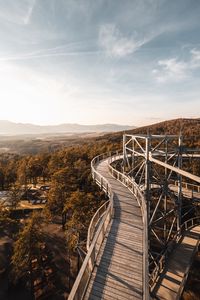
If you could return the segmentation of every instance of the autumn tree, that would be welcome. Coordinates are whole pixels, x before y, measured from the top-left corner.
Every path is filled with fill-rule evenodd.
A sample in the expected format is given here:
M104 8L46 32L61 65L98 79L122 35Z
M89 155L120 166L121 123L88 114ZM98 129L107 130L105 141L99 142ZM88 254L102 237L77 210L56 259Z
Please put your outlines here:
M7 188L8 188L12 185L15 184L15 183L17 179L17 159L16 162L14 157L13 159L9 160L8 161L6 165L5 172L5 180Z
M98 200L97 202L95 195L91 193L81 192L82 191L77 191L72 193L71 194L66 203L64 209L65 214L67 215L67 219L66 228L71 229L69 228L75 229L79 231L80 235L85 235L92 217L97 209L102 203L102 201L97 198Z
M18 204L19 204L21 198L22 190L21 192L21 187L18 183L14 183L16 184L13 184L10 190L10 201L12 209L16 209Z
M52 177L51 187L49 192L48 197L47 207L51 214L54 215L58 215L62 216L62 221L64 224L63 214L63 210L67 197L68 197L71 186L68 181L69 181L70 172L69 168L64 168L54 173Z
M5 175L3 170L1 168L0 170L0 184L1 190L4 190L5 180Z
M9 225L7 224L10 223L12 221L10 217L10 213L8 209L2 204L4 203L0 203L0 226L1 232L5 229L5 225Z
M17 172L17 180L20 184L25 186L26 189L27 185L28 181L27 183L28 178L27 173L27 167L28 159L26 158L24 158L20 160L18 165Z
M12 259L12 270L15 282L21 279L26 279L32 295L33 295L33 263L34 259L37 263L39 269L42 261L41 254L41 250L44 244L43 240L43 236L41 226L42 222L42 218L40 213L33 213L32 216L24 227L19 233L16 242L14 243L14 247Z
M32 155L29 160L27 166L27 170L26 168L27 175L31 182L35 185L37 184L38 178L38 177L42 176L42 167L40 161L38 157L33 157Z
M48 166L50 158L50 155L48 154L40 154L39 156L38 154L38 159L41 169L41 173L42 179L45 184L46 180L49 180L50 178L49 170Z

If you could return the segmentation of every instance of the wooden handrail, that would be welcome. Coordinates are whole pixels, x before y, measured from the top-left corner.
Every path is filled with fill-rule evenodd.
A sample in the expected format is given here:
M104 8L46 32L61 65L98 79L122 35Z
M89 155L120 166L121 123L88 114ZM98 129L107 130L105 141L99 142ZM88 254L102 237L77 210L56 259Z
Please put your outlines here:
M161 161L157 159L153 158L153 157L150 153L149 158L150 161L155 163L161 166L177 173L183 176L199 183L200 183L200 177L192 174L177 167L173 166L172 166L169 164Z
M152 290L159 274L163 271L165 264L165 262L168 256L172 249L169 246L164 252L161 257L157 264L157 265L152 272L149 279L150 279L149 282L151 290ZM199 224L200 224L200 215L199 217L195 217L188 220L183 223L180 228L175 235L171 241L170 240L170 245L172 245L172 243L178 243L183 235L183 232L188 230Z
M196 185L191 183L186 182L182 182L182 188L186 188L188 191L197 192L195 193L200 193L200 185ZM173 181L175 186L179 186L178 185L179 182L176 180Z
M96 171L95 166L100 160L104 159L110 155L106 154L103 154L96 157L92 160L91 165L92 174L93 178L96 182L104 191L109 198L109 201L105 202L98 210L93 217L90 224L88 231L88 239L87 241L88 251L71 291L68 300L82 300L86 291L89 282L96 260L98 254L106 232L108 228L110 221L112 217L113 209L113 193L110 185L106 179L102 175ZM97 216L100 209L105 206L107 206L106 210L99 217L101 221L97 220L96 225L98 222L98 226L93 235L93 239L91 236L91 229L94 224L95 216Z
M88 229L87 240L87 244L86 246L88 252L92 239L93 240L96 228L97 227L100 220L106 212L109 204L110 202L110 200L108 200L101 206L100 207L93 216Z
M148 259L148 231L147 224L148 226L147 217L147 213L146 202L143 194L138 185L130 178L129 177L113 168L111 164L114 161L119 160L123 158L123 154L118 151L111 158L110 156L109 165L109 170L112 176L119 181L129 189L131 193L135 196L137 200L142 212L143 226L144 233L143 234L143 249L144 247L143 254L143 300L145 300L149 299L149 273L148 266L149 268Z
M99 226L92 242L85 258L82 265L75 282L69 295L68 300L79 300L83 299L83 297L86 291L90 278L96 259L97 256L96 245L99 244L99 249L104 237L105 231L104 225L107 218L108 217L109 209L108 209ZM110 203L108 208L112 207L111 206L111 203ZM100 239L100 244L99 241L99 237Z

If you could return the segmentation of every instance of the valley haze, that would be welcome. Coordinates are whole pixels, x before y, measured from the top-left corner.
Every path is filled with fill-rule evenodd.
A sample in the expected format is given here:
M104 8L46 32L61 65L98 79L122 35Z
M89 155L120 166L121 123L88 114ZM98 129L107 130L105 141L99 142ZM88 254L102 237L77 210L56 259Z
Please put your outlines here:
M55 125L46 125L44 126L40 125L36 125L28 123L16 123L5 120L0 120L0 135L6 136L19 135L32 135L39 134L37 135L46 134L51 134L49 135L56 134L74 133L95 132L112 132L128 130L136 128L136 126L132 126L115 124L106 124L88 125L84 125L67 123L63 124Z

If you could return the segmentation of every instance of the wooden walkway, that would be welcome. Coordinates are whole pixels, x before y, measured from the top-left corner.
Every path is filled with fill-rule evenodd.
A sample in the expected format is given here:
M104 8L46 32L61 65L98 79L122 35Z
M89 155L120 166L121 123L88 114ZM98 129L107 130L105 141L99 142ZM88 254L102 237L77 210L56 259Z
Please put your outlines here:
M200 235L200 226L197 226L187 231L182 238L181 242L178 245L169 258L169 260L155 287L153 292L155 296L154 300L155 299L172 300L178 299L183 287L192 262L193 257L196 252L199 241Z
M103 177L107 179L111 186L114 194L114 216L111 222L109 230L105 238L98 256L96 265L93 272L84 300L93 300L106 299L111 300L142 299L143 297L143 226L141 210L136 199L130 191L118 181L109 174L107 160L103 160L98 164L96 169Z

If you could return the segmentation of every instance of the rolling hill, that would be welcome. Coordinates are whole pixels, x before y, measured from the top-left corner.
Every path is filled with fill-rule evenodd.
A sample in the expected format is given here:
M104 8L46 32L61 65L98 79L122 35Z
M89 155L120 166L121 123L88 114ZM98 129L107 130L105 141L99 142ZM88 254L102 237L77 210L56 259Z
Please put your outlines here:
M111 132L122 131L132 129L136 127L134 126L123 125L113 124L89 125L71 124L70 123L66 124L54 125L44 126L31 124L17 123L12 122L5 120L0 120L0 135L16 135L39 134L37 135L44 134L52 134L59 133L57 134L72 133L94 132Z

